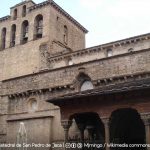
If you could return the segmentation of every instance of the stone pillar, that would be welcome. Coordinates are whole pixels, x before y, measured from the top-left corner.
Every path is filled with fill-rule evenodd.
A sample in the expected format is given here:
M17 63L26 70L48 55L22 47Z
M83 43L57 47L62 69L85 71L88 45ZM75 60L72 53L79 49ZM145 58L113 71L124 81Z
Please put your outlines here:
M146 140L146 144L150 144L150 119L146 118L143 118L143 120L145 127ZM150 150L149 146L147 149L148 150Z
M82 150L84 150L84 135L85 125L81 123L78 123L78 127L80 131L81 135L81 140L82 146Z
M107 142L109 145L110 141L110 137L109 124L109 119L104 119L101 121L103 121L105 129L105 138L106 148L104 149L109 150L111 149L108 147L107 146Z
M63 120L62 119L61 124L64 129L65 137L64 142L66 143L68 140L68 135L69 129L72 123L72 121L68 120Z

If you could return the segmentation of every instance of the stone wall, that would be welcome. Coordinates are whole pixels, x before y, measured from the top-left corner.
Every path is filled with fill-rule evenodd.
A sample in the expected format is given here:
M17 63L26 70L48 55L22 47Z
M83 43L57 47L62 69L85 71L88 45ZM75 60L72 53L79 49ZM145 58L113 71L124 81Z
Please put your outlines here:
M135 51L139 51L145 49L149 49L150 47L150 39L147 39L133 43L130 43L118 46L113 46L118 42L114 42L114 44L106 44L93 47L85 49L84 49L80 51L64 54L58 55L60 56L51 57L48 59L50 63L50 68L60 68L66 66L68 66L68 61L71 60L73 64L77 64L94 60L105 58L107 57L107 50L110 49L112 50L112 55L114 56L123 54L127 53L131 53L129 51L131 48L133 52Z
M47 88L59 87L61 86L73 84L76 78L79 73L79 68L85 68L85 73L88 74L92 81L105 78L111 78L123 75L130 75L138 73L149 72L150 70L150 58L150 52L149 50L143 51L135 52L131 54L130 53L121 55L93 61L76 65L74 65L62 68L39 73L40 74L34 74L27 76L22 77L24 78L18 78L10 80L3 82L3 86L2 91L3 89L3 94L7 94L20 93L25 91L32 90ZM50 96L52 96L53 92L51 92Z
M60 111L58 107L44 101L46 95L41 94L40 96L36 94L29 97L18 97L11 99L6 96L2 97L0 103L0 142L4 143L2 142L12 143L16 142L16 137L19 130L20 123L23 122L25 125L27 131L28 143L50 143L57 140L62 140L63 138L63 128L61 127L60 118ZM31 99L35 99L37 102L37 109L34 111L31 109L30 102Z
M8 97L0 97L0 143L2 143L6 142L7 130L7 121L6 123L7 118L8 104Z
M12 78L19 77L22 77L26 80L22 81L22 85L26 82L30 84L24 77L24 75L33 74L37 73L42 70L47 69L45 64L47 60L46 54L51 55L56 54L60 52L73 51L85 48L85 33L79 28L70 20L56 9L50 5L48 1L36 6L31 1L20 3L11 8L10 12L10 16L8 19L0 21L0 32L5 27L7 31L6 34L6 45L5 49L1 50L0 53L1 60L0 61L0 81ZM13 99L6 96L1 96L4 94L2 90L0 90L0 142L16 142L16 137L19 127L20 122L24 122L27 131L28 137L28 141L38 143L50 143L50 142L63 139L63 130L60 123L60 112L59 108L55 106L44 101L44 99L48 99L48 94L44 93L33 93L29 95L22 97L14 97ZM35 17L39 14L43 14L43 38L36 40L34 38L34 23ZM25 44L21 44L21 28L23 20L28 20L29 24L28 38L28 42ZM10 41L11 27L14 23L16 26L16 41L15 46L10 48ZM30 107L30 99L34 98L37 102L38 106L37 110L33 112ZM68 40L65 44L63 40L64 36L64 25L66 25L68 29ZM48 51L45 53L41 51L40 46L46 43ZM25 4L27 8L27 13L25 17L22 17L22 9ZM13 20L14 11L17 7L17 19ZM17 85L17 93L22 89L21 84L19 88ZM28 7L35 6L36 8L29 11ZM39 84L35 84L35 89L39 88ZM2 89L2 82L0 82L0 89ZM8 88L5 94L10 91ZM18 80L13 86L16 84L19 84ZM30 85L28 88L30 89ZM0 40L1 42L1 35Z
M1 21L0 24L0 32L5 26L7 30L6 37L6 47L4 50L0 51L0 58L1 56L0 65L1 70L0 73L0 81L11 78L21 76L28 74L33 74L31 73L39 72L43 66L42 67L40 52L39 48L41 44L45 43L49 44L48 45L49 50L48 51L51 56L54 53L65 51L68 48L73 51L78 49L82 49L85 48L85 33L55 9L48 4L47 4L31 11L26 13L28 14L24 17L21 16L21 13L23 5L20 5L11 9L11 17L7 20ZM34 40L34 22L35 18L38 14L42 14L43 16L43 35L42 39ZM29 22L28 41L26 44L20 44L21 38L21 29L22 23L25 19ZM11 27L14 23L16 26L16 42L15 47L10 47L10 41ZM63 41L63 36L64 26L65 24L68 28L68 43L65 45ZM16 7L18 10L18 16L16 20L12 19L13 12ZM59 21L56 20L59 15ZM30 6L32 5L27 5L27 9ZM1 40L1 35L0 37L0 42Z
M51 47L49 51L50 51L50 54L56 54L60 52L66 51L67 47L71 49L71 51L79 50L80 49L84 49L85 47L85 33L82 31L72 23L68 21L68 19L57 11L56 9L52 8L50 10L50 38L51 44L50 42ZM68 40L67 44L65 44L63 39L64 37L64 27L66 24L68 31ZM59 43L55 43L58 41L63 44L66 48L62 46L61 47Z
M41 43L46 42L49 40L49 27L47 26L49 23L49 15L47 15L49 11L49 7L48 6L44 8L46 9L36 10L31 14L27 14L26 17L24 17L19 16L16 20L12 20L12 19L4 21L0 23L0 32L3 27L7 27L6 44L6 49L0 51L0 55L1 59L0 64L1 70L0 74L0 78L1 82L2 80L10 78L24 75L33 73L39 71L39 47ZM39 14L42 14L44 19L43 20L43 38L42 38L38 40L33 40L34 30L34 21L35 17ZM20 45L21 37L21 27L22 23L24 20L28 20L29 22L28 42L26 44ZM12 24L16 24L16 43L15 47L10 48L10 42L11 26ZM18 12L19 10L23 7L22 6L18 6Z
M9 19L0 22L0 32L4 26L7 28L6 44L6 49L0 51L1 60L0 61L0 136L0 142L15 142L20 122L24 122L27 131L28 141L38 143L50 143L50 142L63 139L63 129L60 122L61 118L60 111L58 107L46 102L47 99L70 93L78 92L79 88L76 88L76 83L77 77L81 72L81 70L90 77L93 84L95 86L94 82L101 79L110 78L115 78L119 76L130 75L147 72L150 72L150 40L147 36L138 41L134 39L129 42L125 40L121 45L119 41L112 44L108 44L86 49L85 48L85 33L66 16L61 13L62 10L57 10L46 2L27 13L26 17L21 18L22 5L18 5L12 8L11 9L11 16ZM44 19L43 26L43 38L35 41L33 37L34 31L34 19L38 14L42 14ZM24 20L29 20L29 42L20 46L21 25ZM10 30L12 24L16 24L17 28L16 37L16 46L10 49ZM30 104L30 99L35 99L37 102L37 106L36 110L32 111ZM68 39L67 43L64 43L64 27L66 24L68 31ZM18 10L18 16L17 20L12 20L13 11L16 7ZM113 57L107 57L107 49L112 49L113 53ZM102 105L105 113L106 116L108 108L113 109L111 103L109 107ZM73 65L69 66L67 61L72 58ZM139 107L146 108L146 104L141 103L144 105L136 105ZM29 2L27 6L28 8L34 4ZM132 48L133 52L129 53L128 50ZM100 109L98 102L96 108ZM66 105L65 109L70 110L66 107L71 107ZM117 102L116 104L114 108L118 107ZM126 106L120 104L120 107ZM81 104L79 109L81 110ZM145 110L149 111L149 108Z
M46 118L37 119L27 120L23 120L23 121L25 125L27 136L27 143L29 144L34 143L39 144L39 143L43 144L47 144L51 142L52 128L52 120L48 117ZM17 136L20 126L20 121L13 121L15 122L11 121L13 122L8 122L8 129L7 142L13 143L17 143L16 138L17 140ZM38 148L30 148L28 149L32 149L34 150ZM43 148L47 150L49 149L47 148Z

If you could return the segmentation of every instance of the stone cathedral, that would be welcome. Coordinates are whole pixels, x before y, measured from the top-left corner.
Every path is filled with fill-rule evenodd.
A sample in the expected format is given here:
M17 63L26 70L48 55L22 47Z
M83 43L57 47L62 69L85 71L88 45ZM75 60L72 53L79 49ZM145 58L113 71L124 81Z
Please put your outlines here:
M94 150L100 149L103 150L118 150L117 148L113 148L105 145L112 143L120 144L124 143L131 144L150 144L150 34L145 34L88 48L85 48L85 36L88 30L79 23L57 4L52 0L48 0L41 3L37 4L31 0L26 0L10 8L10 15L0 18L0 143L16 143L18 134L23 130L26 135L26 143L41 143L45 144L69 142L80 143L83 145L75 149ZM103 147L86 148L86 143L95 143L102 144ZM139 150L150 150L150 147L140 147ZM44 147L44 150L52 149ZM58 150L67 148L56 148ZM9 149L17 150L14 148L7 148ZM36 149L32 147L27 149ZM126 148L130 150L133 148Z

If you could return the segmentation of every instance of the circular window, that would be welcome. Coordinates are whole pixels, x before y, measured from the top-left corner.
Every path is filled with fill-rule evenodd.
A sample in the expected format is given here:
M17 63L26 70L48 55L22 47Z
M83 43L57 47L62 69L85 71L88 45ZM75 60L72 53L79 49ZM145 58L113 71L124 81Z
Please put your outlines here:
M29 111L31 112L35 112L36 111L38 107L37 100L35 99L30 99L29 102Z

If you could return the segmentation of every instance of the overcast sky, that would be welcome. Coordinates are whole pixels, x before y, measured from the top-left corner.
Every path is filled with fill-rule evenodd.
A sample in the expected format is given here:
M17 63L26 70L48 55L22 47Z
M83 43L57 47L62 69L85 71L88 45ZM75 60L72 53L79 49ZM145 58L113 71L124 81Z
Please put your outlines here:
M134 36L142 34L149 33L150 31L150 0L53 0L57 3L86 28L87 28L89 32L86 37L86 45L87 47L101 44ZM5 1L1 2L0 9L0 17L4 16L9 15L9 8L17 3L21 2L23 0L3 0ZM38 3L44 1L42 0L34 0L34 2Z

